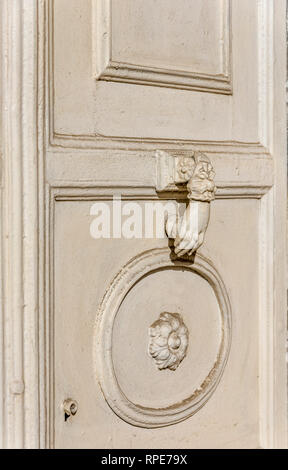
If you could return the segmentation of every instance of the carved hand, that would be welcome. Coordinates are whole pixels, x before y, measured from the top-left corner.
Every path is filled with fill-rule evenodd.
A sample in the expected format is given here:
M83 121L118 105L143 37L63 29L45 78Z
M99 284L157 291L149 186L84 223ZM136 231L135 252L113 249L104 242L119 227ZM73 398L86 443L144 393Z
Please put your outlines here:
M196 201L191 200L186 209L180 224L179 230L174 240L175 253L179 258L187 254L190 256L202 245L209 220L210 212L210 203L206 202Z
M175 253L178 257L182 257L186 255L191 255L202 245L209 220L210 214L210 201L214 199L215 195L214 172L211 163L205 155L201 154L195 158L195 165L192 177L189 180L187 186L189 203L184 213L183 217L179 220L168 217L166 225L166 232L169 238L174 239L174 245Z

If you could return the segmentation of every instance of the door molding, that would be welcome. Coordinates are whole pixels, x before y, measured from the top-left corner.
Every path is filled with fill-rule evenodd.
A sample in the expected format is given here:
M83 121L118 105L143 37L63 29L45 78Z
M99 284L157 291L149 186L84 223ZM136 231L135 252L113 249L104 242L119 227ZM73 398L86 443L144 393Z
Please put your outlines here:
M126 421L134 425L146 428L151 428L171 425L186 419L194 414L207 402L219 383L228 358L231 340L231 306L225 285L218 272L211 262L202 255L197 253L192 263L171 258L171 252L167 245L167 248L153 249L139 254L128 262L118 273L111 283L104 296L97 311L94 332L94 373L98 380L105 398L116 414ZM158 408L153 408L134 403L125 394L120 387L114 367L112 355L113 333L115 318L122 302L128 294L141 279L163 269L179 269L194 273L205 279L214 292L219 306L221 338L215 362L199 388L190 391L190 395L183 400L166 407Z
M37 53L37 24L39 24L40 37L43 32L36 16L41 15L42 1L32 0L28 2L3 0L1 4L2 32L1 68L2 76L2 150L3 154L1 196L1 265L2 283L1 354L1 406L3 406L1 429L2 446L10 448L31 448L44 447L45 408L46 404L44 397L45 391L43 342L44 338L43 310L44 296L44 248L42 227L44 212L43 190L44 185L42 141L43 135L41 121L43 109L43 100L37 84L42 83L40 57Z
M47 89L47 111L46 136L52 151L56 149L69 152L73 149L106 149L106 148L139 150L150 149L195 149L194 147L204 152L208 150L215 151L219 148L221 153L232 153L263 154L267 153L268 139L258 139L252 142L234 140L228 141L207 140L203 141L195 140L192 136L188 139L162 138L107 135L101 133L85 134L72 134L56 131L54 117L55 107L54 30L54 0L45 0L45 21L42 26L45 30L46 41L44 45L44 56L47 63L46 71ZM271 20L273 16L273 7L265 0L259 0L258 4L259 22L259 40L263 46L259 50L259 82L261 86L261 96L259 114L259 135L263 131L268 135L269 127L267 110L271 99L271 90L270 81L272 69L271 61L267 55L270 51L272 30L271 29ZM214 88L220 85L225 89L218 88L217 93L232 94L232 43L230 30L231 24L231 0L223 0L223 24L227 45L225 54L227 63L223 68L228 70L224 75L224 82L222 76L218 76L218 80L214 79ZM101 22L107 23L110 0L91 0L91 5L93 10L91 26L95 33L91 56L91 66L94 71L100 67L95 62L95 52L97 48L96 41L99 36L95 18L95 13L98 8L101 12ZM113 72L105 77L105 71L102 79L125 82L127 78L121 77L124 64L114 65L121 72ZM106 56L98 61L102 63L100 69L105 69L109 53L108 48L108 33L105 37L105 45L100 45L100 55ZM199 81L198 87L195 84L195 89L207 88L207 83L212 79L202 78L200 73L195 82ZM128 78L127 82L137 82L138 78L127 77L127 69L124 76ZM143 77L143 73L140 68L135 72ZM149 71L144 82L149 81ZM168 86L163 80L162 86ZM155 75L152 70L150 75Z
M92 50L93 56L93 62L95 78L99 80L117 81L121 82L186 89L226 94L232 94L231 58L231 17L230 13L231 5L231 0L225 0L222 4L222 34L223 40L221 46L221 73L217 74L209 74L174 70L173 68L146 66L118 61L113 58L111 27L112 21L112 9L111 0L93 0L92 5L93 25L92 23L94 41Z

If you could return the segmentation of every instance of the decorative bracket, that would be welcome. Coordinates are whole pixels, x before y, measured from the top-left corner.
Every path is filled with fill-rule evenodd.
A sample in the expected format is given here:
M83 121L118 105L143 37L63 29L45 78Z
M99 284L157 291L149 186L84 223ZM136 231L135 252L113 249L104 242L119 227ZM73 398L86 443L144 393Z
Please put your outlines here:
M215 197L216 187L214 181L215 173L209 158L201 152L197 151L193 152L190 156L175 156L163 151L156 151L157 171L157 181L156 188L158 192L162 192L179 191L179 189L186 190L189 202L182 217L174 214L168 214L166 222L166 232L168 237L174 240L174 250L177 257L190 256L202 245L208 224L210 215L210 203Z

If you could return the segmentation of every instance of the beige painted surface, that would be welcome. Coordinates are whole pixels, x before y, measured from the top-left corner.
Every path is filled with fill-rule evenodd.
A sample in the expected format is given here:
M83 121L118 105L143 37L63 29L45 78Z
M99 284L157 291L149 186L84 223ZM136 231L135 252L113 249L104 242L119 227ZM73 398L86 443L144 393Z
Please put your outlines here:
M224 448L259 447L258 429L259 411L258 384L258 342L253 333L259 329L257 312L258 308L257 261L258 230L257 225L258 201L236 199L228 201L219 200L215 203L203 254L214 259L228 290L232 309L232 345L227 364L218 387L208 402L194 415L179 424L157 429L144 429L127 424L113 413L105 401L98 383L92 358L95 315L106 288L127 260L148 249L164 247L167 241L143 240L92 240L89 233L90 211L91 202L59 202L56 207L55 298L55 435L55 447L153 447ZM213 290L206 280L195 274L171 269L154 273L140 281L126 296L116 316L112 342L112 358L119 386L132 402L157 408L185 399L198 386L209 371L217 353L219 340L219 308ZM147 353L148 341L148 327L165 310L180 312L189 330L189 352L176 371L165 370L159 371ZM64 395L77 399L79 410L71 420L64 422L61 405ZM112 252L117 248L117 259L106 256L107 251ZM231 215L237 207L237 218L231 220ZM71 232L78 234L71 239Z
M2 447L111 448L287 448L287 386L285 353L286 323L286 255L285 0L154 0L5 0L1 3L2 29L3 108L2 141L3 154L2 215L2 282L3 313L1 403L3 402ZM122 202L153 203L186 202L187 208L181 215L181 224L189 214L198 214L200 227L188 227L182 238L175 235L169 218L166 225L168 237L94 239L91 235L92 205L104 201L111 207L114 194L122 197ZM179 248L188 240L185 253Z

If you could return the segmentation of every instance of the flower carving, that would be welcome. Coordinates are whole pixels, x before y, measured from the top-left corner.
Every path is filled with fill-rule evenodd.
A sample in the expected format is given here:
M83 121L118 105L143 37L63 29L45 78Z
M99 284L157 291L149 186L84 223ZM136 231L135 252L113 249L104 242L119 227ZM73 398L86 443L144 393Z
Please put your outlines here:
M150 326L149 331L150 340L149 343L149 354L154 360L159 370L165 369L176 370L180 363L184 358L187 352L189 332L180 315L177 313L162 312L157 320Z
M189 157L184 157L180 159L180 160L177 167L177 172L179 180L184 182L188 180L192 177L195 166L195 163L193 158Z

